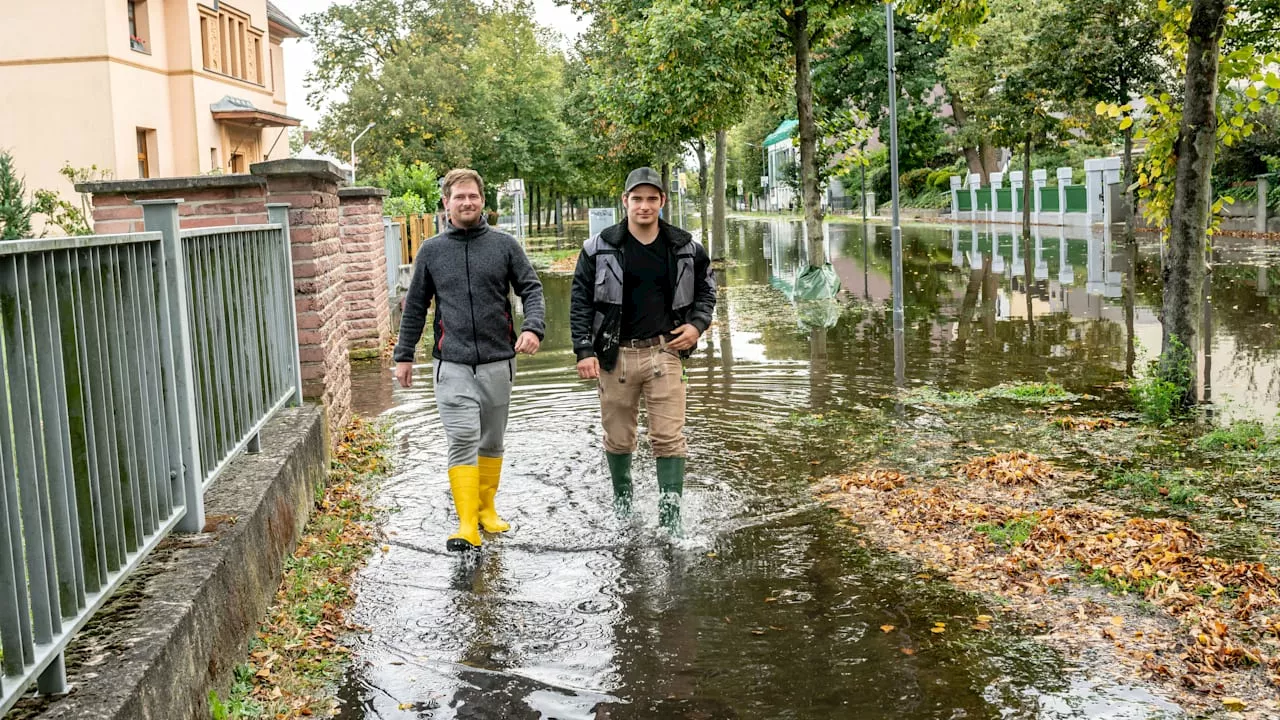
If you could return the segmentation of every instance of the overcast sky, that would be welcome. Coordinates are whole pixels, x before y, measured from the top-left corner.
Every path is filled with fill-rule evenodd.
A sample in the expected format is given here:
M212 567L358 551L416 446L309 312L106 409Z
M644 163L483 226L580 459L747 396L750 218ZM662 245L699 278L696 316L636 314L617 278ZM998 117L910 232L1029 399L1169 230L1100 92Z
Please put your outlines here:
M314 127L319 119L319 112L306 105L306 89L304 80L313 62L312 48L309 39L285 41L285 73L289 115L300 118L307 127ZM533 0L535 16L539 23L549 27L564 36L566 43L571 43L585 27L570 9L559 5L553 0ZM323 10L335 2L342 2L346 0L273 0L277 7L295 21L301 23L302 15Z

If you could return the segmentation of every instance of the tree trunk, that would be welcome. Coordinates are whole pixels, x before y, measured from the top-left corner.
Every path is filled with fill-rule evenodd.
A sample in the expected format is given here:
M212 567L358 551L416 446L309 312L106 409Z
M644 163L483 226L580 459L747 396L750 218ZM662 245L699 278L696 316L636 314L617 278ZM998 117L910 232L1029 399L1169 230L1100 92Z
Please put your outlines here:
M821 267L826 263L822 230L823 215L819 197L816 161L816 126L814 118L812 84L810 73L810 41L807 10L802 2L797 0L796 8L789 21L796 64L795 68L796 76L795 82L800 140L800 169L809 267Z
M714 260L724 257L724 246L726 242L726 207L727 183L726 170L727 138L727 130L721 129L716 132L716 142L714 176L713 215L710 256Z
M564 199L558 192L554 196L554 207L556 230L558 239L564 236L565 232L565 228L563 212L563 207Z
M537 234L541 235L542 229L541 196L541 190L540 186L534 186L534 205L533 209L536 220L536 226Z
M706 140L699 137L694 143L699 164L699 176L698 180L699 190L700 214L699 218L700 236L704 245L707 245L709 232L708 223L708 195L707 191L708 167L706 152Z
M952 119L958 131L963 129L968 123L968 115L960 96L947 87L946 91L950 98L952 110ZM981 175L984 184L988 181L987 173L982 161L978 148L971 146L961 148L970 173L977 173Z
M661 212L661 217L669 223L672 221L671 198L672 196L670 179L671 181L670 162L663 162L661 166L661 173L663 186L668 196L667 202L664 206Z
M1022 191L1022 238L1024 262L1026 301L1026 307L1029 339L1034 338L1034 318L1032 310L1034 278L1034 251L1032 245L1031 221L1032 207L1031 199L1033 189L1031 179L1031 165L1032 135L1028 132L1024 144L1023 182Z
M989 140L983 139L980 143L978 148L982 169L982 180L984 185L989 184L989 178L990 174L998 171L999 167L996 154L996 148L990 144Z
M1216 122L1215 109L1220 41L1224 28L1225 0L1193 0L1189 27L1183 112L1174 151L1177 158L1173 204L1169 227L1168 253L1163 269L1163 327L1160 377L1184 387L1182 402L1185 407L1195 403L1196 352L1201 323L1202 295L1206 270L1205 250L1212 195L1210 182L1216 142Z
M522 203L526 218L527 226L526 236L533 236L534 232L533 195L534 188L532 184L526 183L526 189Z

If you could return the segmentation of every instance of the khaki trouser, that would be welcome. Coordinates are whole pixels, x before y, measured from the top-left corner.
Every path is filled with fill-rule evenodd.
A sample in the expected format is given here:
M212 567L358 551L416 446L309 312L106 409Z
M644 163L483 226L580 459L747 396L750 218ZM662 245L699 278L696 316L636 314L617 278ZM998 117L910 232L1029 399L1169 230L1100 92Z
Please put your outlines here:
M636 448L639 405L643 395L648 417L648 433L655 457L686 457L687 444L683 434L685 420L686 400L682 361L675 353L654 346L649 348L620 348L618 362L612 371L601 371L598 385L600 397L605 450L615 454L632 453Z

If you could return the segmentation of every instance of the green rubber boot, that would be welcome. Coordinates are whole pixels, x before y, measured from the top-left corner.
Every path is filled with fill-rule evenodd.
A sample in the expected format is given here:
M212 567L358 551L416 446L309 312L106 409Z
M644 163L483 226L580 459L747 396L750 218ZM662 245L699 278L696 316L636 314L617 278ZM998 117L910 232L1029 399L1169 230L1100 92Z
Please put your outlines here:
M614 506L617 516L622 517L631 514L632 504L632 484L631 467L632 457L631 453L621 454L606 452L606 456L614 490Z
M680 505L683 488L686 458L682 457L660 457L656 459L658 483L660 493L659 506L659 522L672 535L678 537L682 535Z

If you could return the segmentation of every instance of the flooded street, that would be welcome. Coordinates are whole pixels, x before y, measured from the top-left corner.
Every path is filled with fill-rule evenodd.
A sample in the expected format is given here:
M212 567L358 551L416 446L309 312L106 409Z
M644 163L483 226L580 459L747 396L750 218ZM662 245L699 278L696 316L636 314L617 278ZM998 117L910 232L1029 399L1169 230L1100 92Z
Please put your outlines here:
M577 380L567 321L570 277L544 274L549 332L536 358L521 357L513 396L499 509L514 529L486 543L477 563L444 551L444 538L456 527L446 474L446 441L436 414L426 356L410 391L392 387L390 371L372 366L355 377L355 409L391 420L397 440L396 473L381 489L387 546L361 574L353 621L369 629L353 642L354 664L341 693L345 718L698 718L1179 718L1178 708L1139 686L1119 685L1066 662L1023 629L963 632L974 616L997 611L935 579L911 562L868 545L810 494L810 481L888 452L928 464L927 452L898 441L898 429L939 422L902 403L897 388L931 386L950 391L1049 379L1089 399L1085 411L1124 404L1120 381L1159 351L1159 246L1145 243L1129 253L1103 232L1039 227L1029 266L1010 229L911 226L903 229L906 336L896 357L890 308L889 227L831 224L827 252L848 296L826 330L805 330L787 297L805 263L801 224L779 221L731 221L716 321L687 365L690 456L684 506L686 537L672 542L657 526L657 495L652 458L643 439L636 457L636 513L630 520L614 517L594 384ZM1219 238L1200 390L1221 416L1271 420L1280 400L1280 245ZM1001 435L994 426L935 429L947 445L977 442Z

